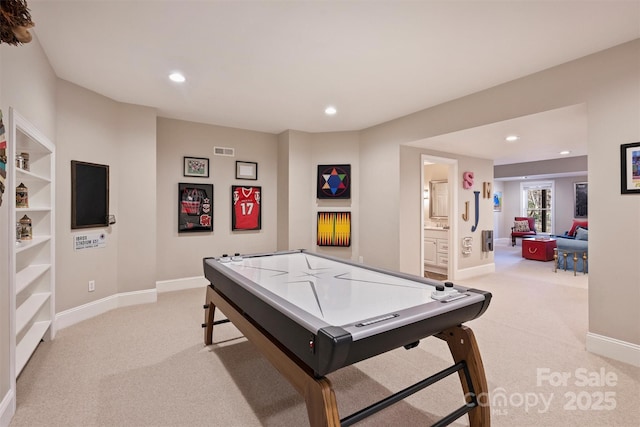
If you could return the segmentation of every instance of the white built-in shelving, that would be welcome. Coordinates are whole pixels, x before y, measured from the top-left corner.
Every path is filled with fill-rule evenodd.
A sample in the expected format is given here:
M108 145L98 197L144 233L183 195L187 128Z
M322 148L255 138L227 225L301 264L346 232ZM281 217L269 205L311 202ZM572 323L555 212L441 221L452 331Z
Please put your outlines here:
M16 236L16 224L26 214L32 221L32 239L14 241L10 253L10 279L11 311L10 320L13 332L11 344L11 363L14 391L16 377L20 374L40 342L45 339L51 339L55 336L54 317L55 271L54 238L55 224L54 219L55 189L54 184L55 172L54 145L37 129L28 121L14 110L9 109L8 173L8 192L15 192L15 188L22 182L28 189L29 208L17 208L15 195L9 198L10 219L9 232L11 237ZM21 153L29 153L29 170L18 168L15 161L16 155Z

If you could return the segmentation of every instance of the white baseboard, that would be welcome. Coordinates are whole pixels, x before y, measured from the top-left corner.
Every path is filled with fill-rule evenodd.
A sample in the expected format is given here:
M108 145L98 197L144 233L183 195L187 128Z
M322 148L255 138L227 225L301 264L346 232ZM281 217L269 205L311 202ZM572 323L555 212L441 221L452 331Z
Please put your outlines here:
M205 288L209 283L207 279L203 276L197 276L195 277L191 277L171 280L157 281L156 284L156 289L158 293L182 290L196 288Z
M64 311L56 314L55 323L56 330L60 330L80 322L94 317L119 307L157 302L157 293L156 289L148 289L150 290L137 291L117 294Z
M8 427L14 414L15 414L16 404L15 394L13 389L10 389L6 394L0 403L0 427Z
M640 345L635 344L588 332L586 336L586 345L587 351L616 360L638 367L640 367Z
M475 277L482 275L493 273L495 272L495 263L491 263L473 267L464 269L460 269L454 272L454 276L451 280L463 280Z

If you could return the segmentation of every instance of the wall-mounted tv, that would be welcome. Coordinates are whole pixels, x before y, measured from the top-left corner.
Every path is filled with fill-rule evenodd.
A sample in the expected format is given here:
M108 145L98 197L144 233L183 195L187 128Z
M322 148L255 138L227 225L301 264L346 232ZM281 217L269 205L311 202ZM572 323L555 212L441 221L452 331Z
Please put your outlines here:
M109 166L73 160L72 159L71 165L72 201L71 228L75 229L97 227L105 227L109 225Z

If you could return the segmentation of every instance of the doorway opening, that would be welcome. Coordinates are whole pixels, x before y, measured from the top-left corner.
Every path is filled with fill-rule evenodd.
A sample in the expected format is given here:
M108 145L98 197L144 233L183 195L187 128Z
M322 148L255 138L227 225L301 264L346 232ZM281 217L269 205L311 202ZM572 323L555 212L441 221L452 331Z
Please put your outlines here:
M421 267L425 277L440 280L453 279L453 273L457 264L456 259L455 231L456 205L455 201L457 197L455 181L457 176L457 160L453 159L431 156L423 154L421 176L422 188L421 237L422 235Z

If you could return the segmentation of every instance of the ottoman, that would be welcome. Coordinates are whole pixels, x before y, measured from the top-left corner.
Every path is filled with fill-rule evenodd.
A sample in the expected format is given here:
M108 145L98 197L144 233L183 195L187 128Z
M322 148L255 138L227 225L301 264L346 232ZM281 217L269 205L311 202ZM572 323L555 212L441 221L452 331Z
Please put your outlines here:
M554 258L554 250L556 247L556 239L550 238L531 238L522 240L522 257L526 259L545 261L552 261Z

